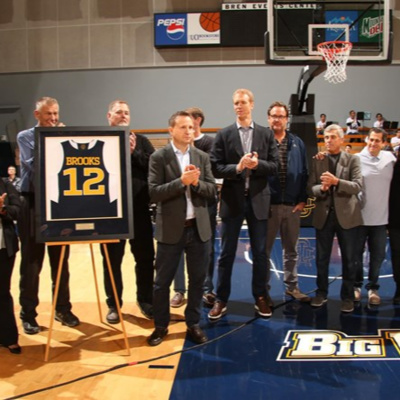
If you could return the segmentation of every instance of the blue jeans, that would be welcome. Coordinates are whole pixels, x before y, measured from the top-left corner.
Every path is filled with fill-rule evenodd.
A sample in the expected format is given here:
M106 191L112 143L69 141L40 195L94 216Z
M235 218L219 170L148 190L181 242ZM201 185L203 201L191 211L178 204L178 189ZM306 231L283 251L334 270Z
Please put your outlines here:
M316 242L317 252L316 256L317 276L317 294L326 298L328 294L329 278L329 264L332 250L333 240L336 233L340 248L342 260L342 279L341 296L342 300L347 299L354 300L354 287L356 267L355 261L357 253L356 248L357 239L359 227L347 229L343 229L338 222L334 211L330 211L323 229L316 229Z
M377 226L360 226L359 231L357 245L356 277L355 286L361 288L363 284L363 253L367 242L370 258L368 278L368 282L365 286L367 290L372 289L379 289L379 285L378 283L380 268L385 258L386 252L387 230L386 225L381 225Z
M232 218L222 218L221 233L221 253L218 262L217 300L227 303L231 292L231 279L233 264L235 259L238 241L243 221L245 218L247 222L253 259L252 294L255 299L261 296L267 296L267 275L268 263L266 245L267 230L268 220L258 220L254 214L251 203L251 198L247 196L246 200L244 213Z
M170 291L170 286L176 273L183 251L185 251L188 277L188 299L187 306L185 310L185 318L187 326L190 327L199 323L200 317L203 287L208 259L210 241L202 242L198 234L196 226L185 228L182 236L179 242L175 244L167 244L158 242L157 247L156 264L156 274L153 297L154 317L154 321L155 327L165 328L169 325L170 317L170 305L169 301Z

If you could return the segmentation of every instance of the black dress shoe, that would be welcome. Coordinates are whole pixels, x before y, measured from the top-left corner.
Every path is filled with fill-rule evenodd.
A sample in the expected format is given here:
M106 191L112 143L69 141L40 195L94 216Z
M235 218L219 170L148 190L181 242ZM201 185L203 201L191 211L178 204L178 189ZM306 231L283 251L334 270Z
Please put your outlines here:
M160 344L165 336L168 334L168 328L156 327L152 334L150 336L147 340L147 341L150 346L156 346Z
M15 344L11 345L1 345L6 348L13 354L21 354L22 350L20 346L18 344Z
M55 320L61 322L63 326L64 325L70 327L74 327L79 325L80 323L79 319L70 311L68 311L64 313L58 312L56 312L55 319Z
M149 319L153 319L153 305L149 303L141 302L138 301L137 304L140 311L145 317Z
M187 328L187 333L193 342L200 344L204 343L208 341L208 338L204 332L199 326L200 325L194 325L192 326Z
M24 320L22 321L23 329L25 333L31 335L36 334L40 332L40 328L38 324L35 319L31 319L29 320Z
M106 319L109 324L116 324L120 322L120 320L117 309L112 307L110 307L108 312L106 316Z

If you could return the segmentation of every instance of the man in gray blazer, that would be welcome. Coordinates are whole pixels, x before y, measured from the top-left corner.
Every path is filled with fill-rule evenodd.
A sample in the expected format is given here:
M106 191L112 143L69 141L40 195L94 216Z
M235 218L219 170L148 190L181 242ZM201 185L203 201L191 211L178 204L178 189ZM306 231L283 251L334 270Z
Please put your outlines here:
M310 304L315 307L321 307L327 300L328 290L329 264L334 236L336 234L340 248L342 260L342 278L341 297L342 301L341 312L352 312L354 308L354 293L356 245L358 227L363 223L360 205L357 195L362 191L362 177L359 157L354 156L341 150L343 142L344 132L340 126L334 124L327 127L324 132L324 140L327 152L325 156L313 158L308 184L308 193L315 198L315 207L313 215L313 224L316 229L316 239L317 253L316 257L317 273L317 292Z
M189 281L187 306L185 312L188 336L196 343L202 343L208 340L205 334L199 326L203 287L208 262L211 233L210 221L208 211L208 200L215 198L215 181L211 171L211 165L207 154L191 146L194 136L193 120L188 112L180 111L171 116L169 123L169 131L172 139L171 143L151 155L149 169L149 192L151 201L157 203L157 209L155 238L158 242L155 266L156 274L153 297L153 308L155 329L147 341L152 347L160 344L168 332L168 327L170 319L169 302L169 290L177 269L183 250L186 254L186 262Z
M220 215L222 220L221 233L221 252L218 263L217 300L209 314L209 318L214 321L219 319L227 312L227 304L231 290L231 278L238 240L243 222L246 218L249 233L253 260L252 294L254 298L256 312L263 317L272 316L271 301L267 291L267 276L268 262L266 245L267 223L270 210L270 192L268 184L268 176L276 174L278 165L278 153L274 136L270 130L255 123L252 118L252 111L254 107L254 97L251 91L244 89L237 89L233 95L233 107L237 117L235 123L219 131L215 139L213 149L210 157L215 178L224 178L221 192Z

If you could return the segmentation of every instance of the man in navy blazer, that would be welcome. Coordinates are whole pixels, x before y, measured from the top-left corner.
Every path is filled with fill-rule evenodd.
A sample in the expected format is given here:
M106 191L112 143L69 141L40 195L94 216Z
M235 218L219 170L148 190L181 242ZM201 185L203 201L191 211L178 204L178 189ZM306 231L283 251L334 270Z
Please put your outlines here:
M278 164L278 153L274 137L271 131L266 128L254 123L252 119L252 111L254 107L254 97L251 91L244 89L237 89L233 95L233 105L237 118L235 123L223 129L217 134L211 156L212 169L215 178L224 178L221 194L220 215L222 221L221 232L221 252L218 262L217 300L209 314L210 320L217 320L227 312L227 304L231 290L231 278L238 240L243 221L247 221L253 258L252 294L255 300L255 307L259 315L266 317L272 315L270 299L267 290L267 273L268 263L266 247L267 221L270 210L270 193L268 185L268 176L276 174Z
M215 180L211 172L211 167L208 155L191 145L194 138L193 120L188 112L180 111L171 116L169 123L169 131L172 139L171 143L151 155L149 169L149 192L151 201L157 203L155 238L157 242L156 266L156 275L153 296L153 308L155 329L148 339L149 345L154 346L160 344L168 332L168 327L170 319L169 300L170 287L178 267L182 252L186 252L186 262L189 281L187 306L185 312L188 336L196 343L202 343L208 340L199 325L203 288L208 263L211 232L210 221L208 211L208 200L215 198Z

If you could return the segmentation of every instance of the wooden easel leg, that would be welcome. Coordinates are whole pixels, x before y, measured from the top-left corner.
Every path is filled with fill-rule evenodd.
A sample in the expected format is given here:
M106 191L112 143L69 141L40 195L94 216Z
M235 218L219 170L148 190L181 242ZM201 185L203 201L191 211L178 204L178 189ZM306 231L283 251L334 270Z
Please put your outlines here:
M106 260L106 261L110 277L110 279L114 295L115 301L116 306L120 320L121 326L123 332L125 344L128 354L129 356L130 354L130 350L128 341L125 328L119 301L118 294L116 289L115 282L112 270L107 247L105 243L102 244Z
M95 287L97 299L98 308L100 321L101 323L103 322L102 317L101 307L100 300L98 285L97 274L96 275L95 261L93 249L93 246L90 242L90 250L91 254L93 271L94 277Z
M53 302L50 320L49 327L48 339L47 341L44 359L46 363L48 361L49 351L51 339L54 320L55 314L56 305L58 296L60 281L63 263L63 262L65 255L66 245L62 245L59 263L57 275L55 288L53 296Z

